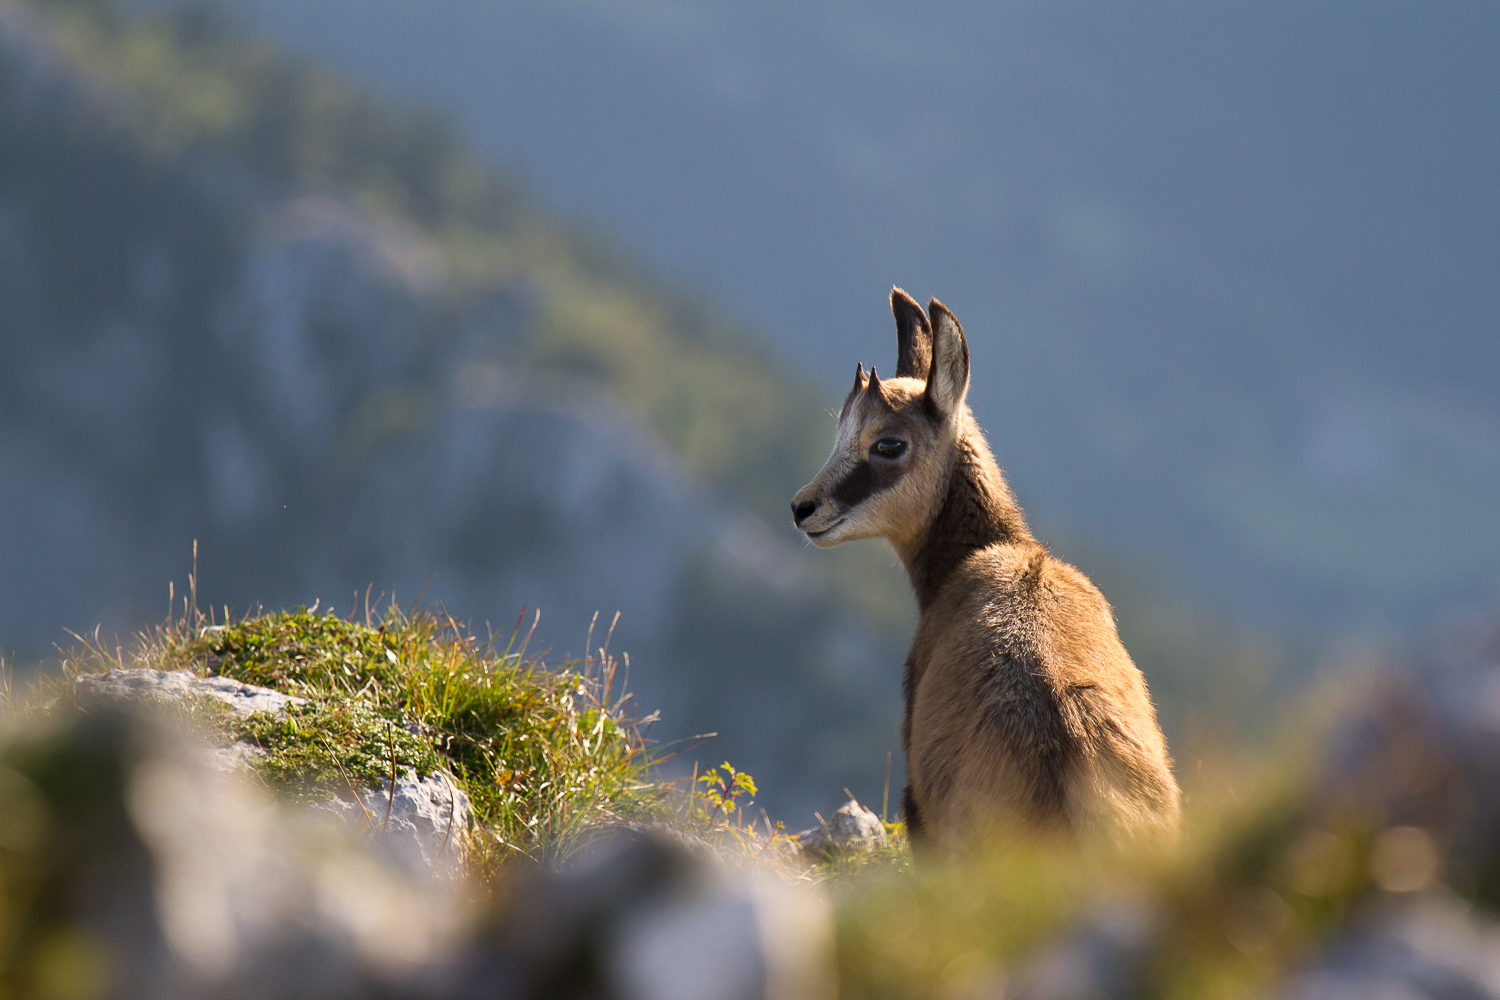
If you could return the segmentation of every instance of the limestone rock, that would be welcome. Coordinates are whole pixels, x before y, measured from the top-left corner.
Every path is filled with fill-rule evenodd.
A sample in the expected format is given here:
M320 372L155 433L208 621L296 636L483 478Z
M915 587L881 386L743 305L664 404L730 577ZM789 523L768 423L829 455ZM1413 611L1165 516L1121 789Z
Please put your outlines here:
M259 711L282 716L288 706L305 704L307 700L222 676L200 677L187 670L164 671L146 669L112 669L103 674L86 674L76 677L74 683L74 701L81 708L96 709L123 703L167 702L193 694L215 698L225 704L236 717L244 718ZM210 766L219 771L232 772L252 767L264 751L246 742L236 742L226 746L208 748L205 759Z
M314 808L340 815L345 821L367 829L374 826L376 844L413 872L430 871L450 877L462 876L464 847L470 820L470 805L466 794L450 779L439 771L421 779L413 769L396 779L394 795L388 778L377 788L362 788L358 805L346 797L335 798Z
M247 684L223 676L199 677L186 670L163 671L149 669L112 669L103 674L83 674L74 679L74 698L81 707L88 708L125 701L155 700L168 701L193 694L213 697L225 703L236 716L244 717L256 712L282 714L288 705L306 703L305 699L283 694L268 688Z
M804 853L810 856L825 859L841 853L873 850L888 843L885 827L878 816L852 798L834 814L832 819L818 827L803 831L797 835Z

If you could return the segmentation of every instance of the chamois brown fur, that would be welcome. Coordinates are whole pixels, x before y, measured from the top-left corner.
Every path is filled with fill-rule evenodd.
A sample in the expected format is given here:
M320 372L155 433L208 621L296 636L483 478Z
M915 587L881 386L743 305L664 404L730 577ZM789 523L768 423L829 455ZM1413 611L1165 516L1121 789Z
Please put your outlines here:
M888 538L908 571L921 615L905 666L903 739L910 781L904 793L904 814L913 837L955 847L1002 825L1048 831L1121 835L1176 827L1179 793L1144 679L1118 638L1110 605L1075 567L1053 558L1033 536L965 401L970 370L967 344L956 317L934 298L925 312L899 288L890 295L899 338L896 377L884 381L860 367L840 413L837 443L822 471L791 502L797 525L821 548L868 536Z

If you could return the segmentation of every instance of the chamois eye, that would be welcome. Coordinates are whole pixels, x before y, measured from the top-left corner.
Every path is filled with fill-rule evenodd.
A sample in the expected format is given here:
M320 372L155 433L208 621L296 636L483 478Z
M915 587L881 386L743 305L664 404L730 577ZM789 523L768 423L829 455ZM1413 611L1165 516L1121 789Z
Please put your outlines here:
M885 458L892 459L899 457L906 450L906 442L895 439L882 439L875 444L872 450L878 455Z

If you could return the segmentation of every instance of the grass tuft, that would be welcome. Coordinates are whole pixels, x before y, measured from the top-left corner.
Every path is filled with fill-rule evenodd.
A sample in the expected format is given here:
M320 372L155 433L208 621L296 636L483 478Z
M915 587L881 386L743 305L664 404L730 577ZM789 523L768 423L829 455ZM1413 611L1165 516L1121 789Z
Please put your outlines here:
M66 653L66 676L117 668L187 669L201 676L221 675L309 700L280 717L259 713L243 721L217 716L207 721L223 734L254 743L268 752L256 766L259 777L279 792L301 800L340 792L350 780L375 786L394 771L445 772L469 795L475 818L469 841L469 863L482 876L517 858L544 860L562 855L584 830L603 824L668 815L671 788L653 780L648 728L654 718L634 719L629 696L614 690L619 663L603 645L594 655L550 665L525 651L529 635L515 629L503 644L476 636L445 614L393 606L377 619L353 620L313 609L258 614L221 624L198 612L186 612L139 636L131 648L109 648L95 637Z
M237 718L213 697L193 696L173 701L168 710L223 742L243 740L264 751L252 764L259 779L281 797L309 803L348 793L350 783L379 787L393 774L443 772L468 795L474 815L466 846L471 869L483 879L518 859L549 864L566 857L597 827L620 823L664 824L706 843L724 857L764 866L796 880L842 879L872 869L909 869L910 857L901 824L889 824L890 847L813 864L803 858L797 837L754 806L755 780L728 762L675 781L663 780L657 767L671 755L647 738L655 715L638 718L622 683L625 660L608 652L609 638L589 655L553 664L527 652L530 636L517 625L503 641L478 637L450 617L429 609L389 607L382 615L346 618L315 608L252 614L236 620L198 611L192 577L189 595L166 621L124 645L76 635L78 646L64 652L64 675L23 697L0 689L0 709L14 716L31 706L70 701L71 677L115 669L187 670L201 676L219 675L307 700L280 713Z
M234 728L234 735L268 752L256 768L268 783L302 801L318 801L343 793L348 780L375 787L392 774L414 770L420 778L446 768L430 743L376 712L360 699L333 699L289 707L283 717L259 712Z

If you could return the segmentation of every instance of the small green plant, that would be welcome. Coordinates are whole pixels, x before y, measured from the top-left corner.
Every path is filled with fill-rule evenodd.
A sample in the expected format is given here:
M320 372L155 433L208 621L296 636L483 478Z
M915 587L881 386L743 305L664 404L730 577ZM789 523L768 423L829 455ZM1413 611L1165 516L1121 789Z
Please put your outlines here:
M757 790L753 777L745 772L737 770L726 760L721 768L712 768L696 777L696 794L707 808L706 822L711 826L721 821L727 823L731 816L740 817L744 805L752 802ZM742 796L747 798L743 804L739 801Z
M795 835L787 834L783 822L772 821L764 811L752 809L758 789L754 777L726 762L702 772L696 767L684 790L678 781L670 784L665 802L669 811L657 818L710 843L723 855L761 865L790 879L805 880L818 878L816 870L803 860Z

